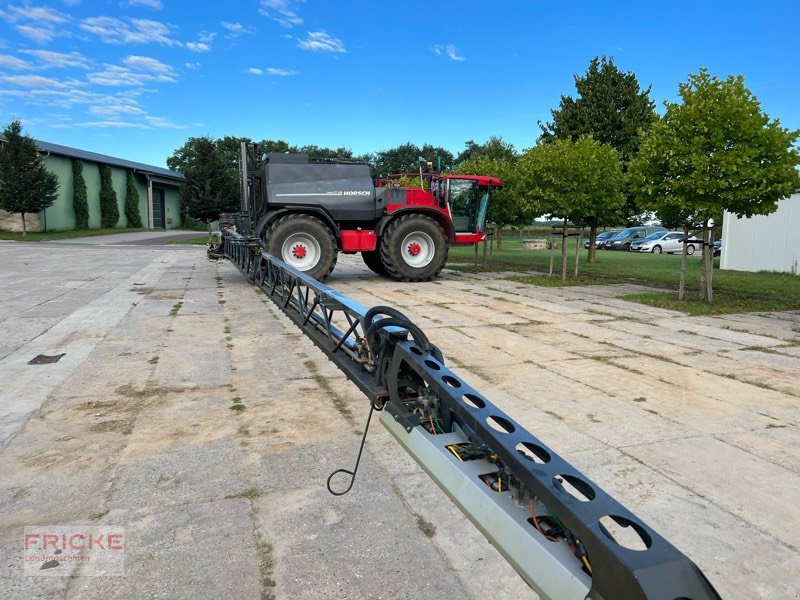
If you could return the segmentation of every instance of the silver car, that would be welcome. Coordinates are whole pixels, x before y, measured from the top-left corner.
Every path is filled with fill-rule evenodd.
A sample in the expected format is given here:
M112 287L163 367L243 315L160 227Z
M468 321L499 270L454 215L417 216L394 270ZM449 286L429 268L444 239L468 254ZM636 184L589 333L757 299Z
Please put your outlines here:
M684 233L673 231L662 231L653 233L641 240L634 241L631 245L630 250L636 252L649 252L658 254L663 252L670 254L682 252ZM687 246L687 254L692 255L695 251L695 245L690 242Z

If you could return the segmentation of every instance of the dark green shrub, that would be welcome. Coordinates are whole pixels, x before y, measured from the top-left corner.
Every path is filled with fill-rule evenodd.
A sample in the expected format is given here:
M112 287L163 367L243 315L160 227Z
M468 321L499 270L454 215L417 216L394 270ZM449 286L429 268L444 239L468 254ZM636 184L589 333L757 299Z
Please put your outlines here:
M142 223L139 211L139 196L132 171L126 171L126 186L125 209L125 214L127 218L127 226L133 228L142 228Z
M112 228L116 227L120 217L116 193L113 188L111 174L111 169L108 165L100 164L99 167L101 183L100 194L101 228Z
M88 229L89 225L89 211L86 184L83 175L83 164L81 160L77 158L72 158L73 187L73 207L75 215L75 229Z

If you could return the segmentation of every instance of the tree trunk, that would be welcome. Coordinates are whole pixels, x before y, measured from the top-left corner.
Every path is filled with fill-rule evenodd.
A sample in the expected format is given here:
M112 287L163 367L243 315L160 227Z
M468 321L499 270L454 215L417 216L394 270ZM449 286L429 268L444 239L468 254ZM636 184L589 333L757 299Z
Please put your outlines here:
M714 249L713 245L715 232L713 227L709 227L708 236L708 251L706 275L706 283L707 287L706 294L707 300L709 304L713 304L713 261Z
M25 214L24 210L21 214L22 226L22 230L23 236L26 236L27 232L26 231L26 225Z
M553 274L554 270L554 238L549 240L550 250L550 261L548 277L551 278Z
M579 264L580 246L582 245L583 235L583 229L581 228L578 235L576 239L575 259L574 270L574 279L578 279Z
M706 299L705 269L707 246L706 247L707 227L707 220L704 220L702 228L702 241L701 245L702 249L700 271L700 279L699 300L703 303Z
M497 241L496 248L498 251L502 250L502 230L505 225L501 222L496 223L496 239Z
M568 236L567 238L568 229L566 217L563 224L562 239L562 281L566 281L567 267L567 244Z
M687 258L687 253L689 230L688 225L684 225L683 247L682 249L680 271L679 289L678 298L679 301L684 301Z
M596 263L596 247L597 229L597 225L593 224L590 228L590 232L588 253L588 257L587 259L589 263Z

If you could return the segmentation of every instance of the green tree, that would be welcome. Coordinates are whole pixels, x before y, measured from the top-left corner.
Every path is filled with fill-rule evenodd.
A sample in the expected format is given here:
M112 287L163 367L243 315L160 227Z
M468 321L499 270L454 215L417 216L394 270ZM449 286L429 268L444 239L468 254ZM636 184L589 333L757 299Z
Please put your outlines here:
M337 159L348 160L353 160L353 154L351 150L342 147L334 149L315 145L307 145L299 148L299 152L302 153L307 154L311 160L333 160Z
M642 89L634 72L622 72L616 65L613 58L603 57L592 58L584 75L574 74L577 98L562 95L559 108L551 110L552 121L546 124L539 124L542 131L541 141L548 142L557 139L570 139L575 141L582 136L590 135L599 142L607 144L619 152L623 170L627 171L627 164L637 154L639 143L639 131L648 129L656 119L653 101L649 98L650 88ZM607 219L601 219L600 225L613 225L619 223L621 218L630 222L638 218L642 210L636 205L636 194L624 188L627 204L625 214L609 214ZM589 262L595 261L595 240L592 234L589 247Z
M485 142L481 144L477 143L473 140L468 140L465 144L465 149L460 153L456 159L456 168L460 170L460 164L477 156L515 161L517 158L517 154L513 146L497 136L492 136Z
M423 172L438 169L440 165L442 172L452 170L455 160L451 152L442 147L434 146L427 143L420 147L410 142L407 142L396 147L381 151L375 153L375 173L379 176L386 176L393 173L413 173L418 172L421 165ZM427 163L431 165L430 170Z
M73 208L75 215L76 229L88 229L89 225L89 211L86 184L83 175L83 162L77 158L73 158L71 162L72 163L73 185Z
M103 164L99 164L100 180L100 190L99 201L101 217L101 228L111 228L116 227L120 217L117 195L113 187L111 170L110 166Z
M796 168L800 161L800 154L794 146L800 132L786 129L762 111L759 101L745 85L743 76L730 76L722 80L702 69L699 74L691 74L687 82L679 84L680 103L665 102L666 113L643 138L638 156L630 165L631 180L644 202L658 210L667 209L692 215L692 219L702 224L704 240L708 234L709 219L717 219L725 211L744 217L769 214L777 208L777 202L797 191L800 181ZM714 253L704 245L701 296L713 303L712 267Z
M466 149L459 156L460 161L456 168L458 172L464 174L487 175L500 178L504 184L503 189L494 191L487 214L487 220L495 226L495 233L498 251L502 249L502 235L504 227L510 225L523 225L528 223L539 214L530 203L523 202L523 193L516 167L517 155L512 144L504 142L501 138L493 136L483 144L478 144L471 140L465 143Z
M568 221L578 224L590 224L609 207L621 206L625 201L622 192L623 176L617 151L587 136L574 141L557 139L551 143L540 144L529 150L520 158L518 168L522 186L525 191L525 201L538 210L564 220L563 227L562 262L562 279L566 279Z
M225 154L214 140L209 137L191 138L184 147L180 149L171 158L176 158L170 166L181 171L185 178L180 190L181 203L188 216L203 220L216 219L221 212L237 211L240 205L239 188L235 159Z
M133 174L129 169L126 173L126 185L125 212L127 219L127 227L142 228L142 223L139 211L139 195L134 178Z
M44 210L56 201L58 193L58 177L47 170L40 155L34 139L22 133L22 126L20 120L13 120L4 128L3 133L6 142L0 145L0 208L8 212L21 214L24 236L27 232L25 213L37 213Z

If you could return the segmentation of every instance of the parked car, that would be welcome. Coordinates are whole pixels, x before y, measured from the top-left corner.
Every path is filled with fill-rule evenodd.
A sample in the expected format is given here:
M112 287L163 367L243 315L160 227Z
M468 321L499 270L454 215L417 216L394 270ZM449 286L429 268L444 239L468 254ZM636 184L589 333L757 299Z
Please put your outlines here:
M652 227L639 226L635 227L630 227L620 232L604 242L603 248L613 250L622 250L629 251L631 248L631 244L635 241L644 239L649 235L656 232L665 232L668 230L663 227Z
M720 237L720 239L716 240L713 245L713 256L721 256L722 240Z
M603 241L607 240L615 235L622 230L607 230L597 234L596 239L595 247L600 249L603 245ZM589 249L589 241L588 239L584 241L584 248Z
M644 252L649 252L658 254L663 252L671 254L682 252L684 233L679 231L661 231L650 234L643 239L632 242L630 248L631 251ZM687 245L687 254L692 255L695 251L695 246L690 239Z

